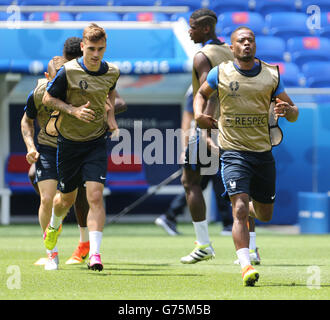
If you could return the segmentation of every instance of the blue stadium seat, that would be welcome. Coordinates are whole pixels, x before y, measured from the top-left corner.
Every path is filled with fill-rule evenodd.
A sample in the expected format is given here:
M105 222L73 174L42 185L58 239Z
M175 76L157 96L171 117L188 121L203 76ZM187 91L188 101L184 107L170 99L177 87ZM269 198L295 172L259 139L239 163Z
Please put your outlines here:
M6 21L12 16L13 16L14 13L7 13L6 11L0 11L0 21ZM25 15L21 13L15 13L16 14L14 15L19 14L20 19L18 20L23 21L27 20Z
M302 72L306 80L306 87L314 88L321 87L326 87L330 88L330 62L318 61L313 61L315 62L311 62L305 63L302 67Z
M152 6L156 4L157 0L114 0L113 2L113 6Z
M249 6L249 1L233 0L224 0L220 1L211 1L209 7L209 8L217 13L217 15L221 14L225 12L234 12L249 11L250 7Z
M330 41L328 38L320 37L297 37L287 40L287 51L290 53L292 62L296 63L299 66L307 62L316 61L330 61L330 55L329 57L330 47Z
M323 37L327 37L330 38L330 11L328 12L322 12L321 15L321 29L319 34Z
M279 66L280 75L285 87L301 87L300 82L301 74L299 68L296 64L287 62L283 62L279 61L281 62L270 62L270 64L277 65Z
M321 10L321 12L329 12L330 10L330 4L329 0L303 0L302 3L302 11L305 12L306 12L307 8L312 5L317 5Z
M17 3L18 5L22 6L26 6L33 5L31 6L48 5L58 6L62 4L63 0L18 0Z
M188 24L189 24L189 20L191 15L193 11L187 11L189 12L185 12L175 13L170 16L170 20L172 21L176 21L180 19L178 18L182 18L181 17L185 19Z
M305 13L297 12L277 12L266 15L265 20L266 27L269 35L277 36L281 37L286 40L293 37L298 36L307 36L312 34L308 28L306 22L308 17Z
M297 5L298 0L258 0L252 2L255 4L252 9L256 12L258 12L263 15L266 15L270 13L277 12L285 12L296 11L299 9Z
M283 61L284 63L284 56L286 49L286 45L285 41L281 38L279 37L267 36L263 36L259 35L261 36L256 36L256 56L260 59L266 61L264 62L275 61Z
M110 12L83 12L78 14L77 13L75 20L78 21L120 21L122 20L120 15L118 13Z
M109 0L65 0L65 5L70 6L107 6L109 2Z
M125 14L124 14L122 18L122 21L137 21L146 22L150 21L155 22L168 21L170 20L168 16L167 15L163 13L159 13L155 12L156 13L150 12L130 12Z
M65 12L34 12L29 15L28 20L33 21L47 21L51 22L62 21L73 21L75 20L73 15L71 13Z
M0 0L0 5L11 5L13 2L13 0Z
M245 26L249 27L253 30L256 35L259 35L264 33L265 22L263 16L258 13L244 11L246 12L226 12L219 15L216 30L217 34L225 36L229 36L237 27L241 26Z
M188 6L191 11L193 11L200 8L208 6L209 2L210 1L204 0L161 0L161 6Z

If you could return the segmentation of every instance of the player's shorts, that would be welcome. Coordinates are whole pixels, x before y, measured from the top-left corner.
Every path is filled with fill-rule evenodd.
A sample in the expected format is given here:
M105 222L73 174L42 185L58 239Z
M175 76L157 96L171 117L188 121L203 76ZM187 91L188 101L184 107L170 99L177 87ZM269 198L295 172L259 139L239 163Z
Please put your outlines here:
M241 193L246 193L253 199L262 203L273 203L275 199L275 194L276 174L275 161L271 151L259 153L255 152L229 151L225 151L221 150L221 170L223 182L226 190L224 195L232 196Z
M85 142L79 142L68 140L59 135L58 138L58 152L57 165L59 180L59 184L58 189L63 193L68 193L73 191L87 181L93 181L105 184L107 171L107 159L106 140L106 136L103 136L94 140Z
M194 135L190 136L189 139L188 145L185 152L185 158L183 166L188 169L195 171L199 170L202 168L208 168L211 166L210 159L211 155L211 151L207 147L205 139L200 135L200 130L196 128ZM217 167L219 168L219 160L217 157Z
M58 175L56 166L57 150L56 148L45 145L38 145L38 151L40 155L36 163L36 167L35 180L36 183L46 180L56 180L58 179Z

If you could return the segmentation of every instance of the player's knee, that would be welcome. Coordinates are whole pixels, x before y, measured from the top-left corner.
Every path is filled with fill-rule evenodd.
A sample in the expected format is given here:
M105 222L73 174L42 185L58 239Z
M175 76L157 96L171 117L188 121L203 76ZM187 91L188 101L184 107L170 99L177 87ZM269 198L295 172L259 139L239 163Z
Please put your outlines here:
M190 192L193 188L197 186L198 187L200 187L200 183L199 182L194 180L195 179L190 179L184 175L183 175L181 179L181 182L186 192Z
M53 195L49 194L42 194L40 197L40 201L43 206L52 207L53 203Z
M237 221L243 222L244 220L244 222L248 219L249 211L248 207L245 206L243 202L241 203L237 203L233 209L233 214L234 220L239 220Z
M58 207L62 209L70 209L74 202L74 198L70 196L70 197L66 195L58 193L55 197L53 202L55 207Z
M103 205L103 194L101 190L94 190L96 191L89 192L87 197L89 205L90 206L96 206Z

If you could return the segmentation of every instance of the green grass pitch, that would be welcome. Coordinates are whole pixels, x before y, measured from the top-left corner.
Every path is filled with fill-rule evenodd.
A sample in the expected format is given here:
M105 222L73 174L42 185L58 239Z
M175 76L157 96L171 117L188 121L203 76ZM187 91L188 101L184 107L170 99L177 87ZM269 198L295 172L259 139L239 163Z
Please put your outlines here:
M32 265L39 258L45 256L40 227L36 225L22 225L0 226L0 300L7 300L67 300L168 300L303 300L328 300L330 296L330 235L291 235L279 233L257 226L257 244L260 249L262 264L256 267L260 274L260 278L255 287L243 288L239 266L232 264L236 257L232 237L220 235L221 225L211 224L209 230L216 253L216 259L191 265L182 265L179 260L181 256L188 254L194 247L194 232L191 224L178 224L183 236L171 237L154 224L114 224L105 226L101 250L104 269L101 273L88 270L86 265L65 265L66 259L70 257L79 240L79 231L76 225L64 223L63 230L58 242L60 269L56 271L46 271L41 267Z

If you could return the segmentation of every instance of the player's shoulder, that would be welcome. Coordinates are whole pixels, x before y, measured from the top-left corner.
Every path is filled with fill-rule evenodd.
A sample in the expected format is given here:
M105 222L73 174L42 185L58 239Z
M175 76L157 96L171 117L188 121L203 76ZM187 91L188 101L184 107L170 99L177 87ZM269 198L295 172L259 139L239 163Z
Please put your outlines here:
M120 75L120 71L119 67L115 64L107 61L103 61L107 64L108 68L108 73L119 76Z
M233 61L231 60L227 60L222 62L218 65L219 69L223 69L233 67Z
M41 78L37 80L37 84L34 90L33 94L36 99L37 99L41 97L41 100L45 92L47 87L48 81L46 78Z
M260 60L261 65L262 69L270 70L269 71L269 72L274 73L277 75L279 71L279 69L278 65L274 64L271 64L266 62L262 60Z

